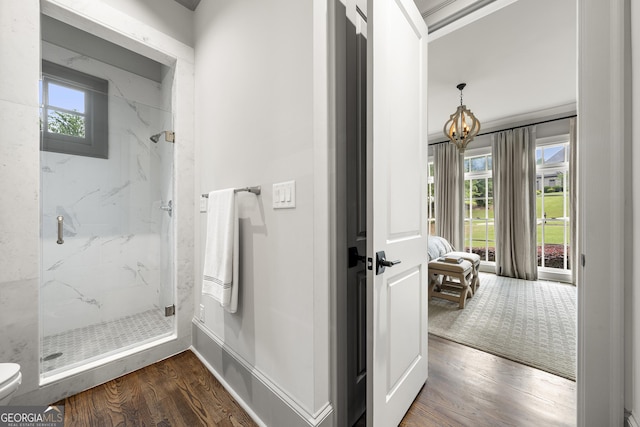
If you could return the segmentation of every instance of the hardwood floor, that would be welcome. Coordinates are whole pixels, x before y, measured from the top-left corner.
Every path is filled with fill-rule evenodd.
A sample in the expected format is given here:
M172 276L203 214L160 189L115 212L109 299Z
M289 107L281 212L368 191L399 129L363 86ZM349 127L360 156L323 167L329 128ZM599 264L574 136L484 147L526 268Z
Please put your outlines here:
M430 335L429 340L429 378L400 425L404 427L449 426L575 426L576 400L575 382ZM182 426L222 426L247 427L256 425L192 352L188 351L56 403L65 405L65 426L155 426L159 427Z
M429 335L429 378L400 425L404 427L445 426L572 426L576 425L576 384L572 381L434 336Z
M159 427L182 426L188 427L203 426L225 426L243 427L256 425L246 413L191 351L186 351L171 358L149 366L117 379L70 397L59 403L65 406L65 427L124 426L155 426Z

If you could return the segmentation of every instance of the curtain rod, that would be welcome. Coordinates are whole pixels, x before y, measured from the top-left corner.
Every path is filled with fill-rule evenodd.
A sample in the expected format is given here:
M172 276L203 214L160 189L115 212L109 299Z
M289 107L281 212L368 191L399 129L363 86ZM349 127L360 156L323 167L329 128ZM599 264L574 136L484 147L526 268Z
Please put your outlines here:
M492 134L505 131L517 129L529 126L532 126L551 122L577 117L577 113L572 115L570 115L541 121L523 125L506 128L500 129L493 131L481 133L475 137ZM450 142L449 140L444 140L446 141L442 141L428 144L428 146L432 146Z

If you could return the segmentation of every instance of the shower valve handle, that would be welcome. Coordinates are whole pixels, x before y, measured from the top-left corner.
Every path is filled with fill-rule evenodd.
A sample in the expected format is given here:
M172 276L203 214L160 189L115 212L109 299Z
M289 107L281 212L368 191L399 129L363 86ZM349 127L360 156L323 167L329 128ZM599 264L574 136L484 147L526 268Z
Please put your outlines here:
M64 219L63 216L58 216L57 219L57 234L58 232L57 244L62 244L64 243L63 236L63 223Z

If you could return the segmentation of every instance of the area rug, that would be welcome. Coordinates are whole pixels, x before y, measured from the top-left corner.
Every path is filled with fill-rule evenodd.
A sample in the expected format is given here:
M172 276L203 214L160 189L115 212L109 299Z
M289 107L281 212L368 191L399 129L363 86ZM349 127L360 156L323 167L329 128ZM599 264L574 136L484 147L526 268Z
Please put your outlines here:
M490 353L576 381L576 289L573 285L543 281L530 281L506 278L480 272L480 286L474 296L467 300L465 309L459 309L458 304L445 300L434 298L429 302L429 333Z

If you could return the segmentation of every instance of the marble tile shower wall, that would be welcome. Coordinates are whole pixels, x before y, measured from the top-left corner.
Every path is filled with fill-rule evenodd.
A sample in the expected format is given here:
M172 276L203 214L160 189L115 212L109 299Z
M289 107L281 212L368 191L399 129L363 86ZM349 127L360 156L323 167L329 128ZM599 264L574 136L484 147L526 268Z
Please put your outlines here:
M170 216L159 207L173 198L173 146L162 139L156 145L149 140L150 135L172 127L166 93L170 91L163 85L43 41L42 58L105 79L109 81L109 159L101 159L41 151L42 220L42 266L41 297L43 335L47 336L79 327L112 320L160 307L173 298L171 250L173 246ZM57 245L56 218L59 214L64 216L64 244Z

